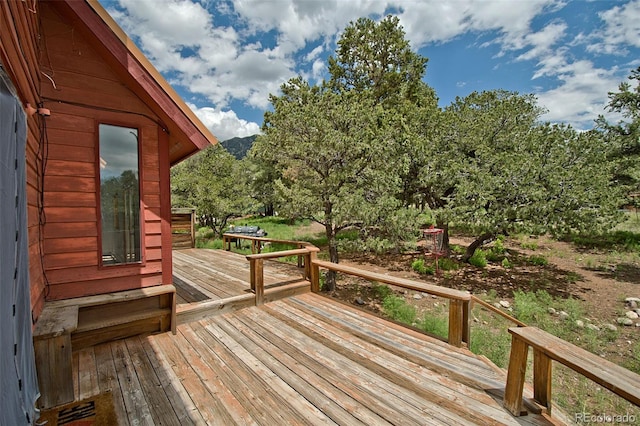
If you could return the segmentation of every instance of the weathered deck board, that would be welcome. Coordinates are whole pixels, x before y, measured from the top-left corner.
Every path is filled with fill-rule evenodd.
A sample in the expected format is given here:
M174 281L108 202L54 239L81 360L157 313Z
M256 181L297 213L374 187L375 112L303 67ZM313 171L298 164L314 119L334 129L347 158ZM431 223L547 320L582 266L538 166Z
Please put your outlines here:
M132 424L212 424L228 425L319 424L372 425L395 424L411 425L520 424L551 424L545 417L533 414L516 419L502 409L501 400L493 396L496 388L504 390L505 374L464 349L454 348L440 341L391 323L319 295L309 293L180 325L176 336L169 333L137 337L101 345L75 356L74 368L84 370L77 373L80 388L95 389L89 371L93 370L100 390L112 387L118 414Z

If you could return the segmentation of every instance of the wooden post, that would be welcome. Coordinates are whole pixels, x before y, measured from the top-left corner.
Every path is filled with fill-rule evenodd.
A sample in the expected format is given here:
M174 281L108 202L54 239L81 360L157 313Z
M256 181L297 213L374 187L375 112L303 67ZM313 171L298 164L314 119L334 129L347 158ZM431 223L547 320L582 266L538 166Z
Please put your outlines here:
M463 339L463 321L464 317L463 310L463 300L451 299L449 302L449 320L448 343L457 347L461 347Z
M308 262L309 260L309 278L311 285L311 292L315 293L319 293L320 289L319 274L319 268L315 261L317 258L317 253L314 251L309 254Z
M262 305L264 302L264 287L263 264L263 259L250 259L250 277L251 289L254 291L256 300L256 306Z
M469 349L470 347L470 325L471 309L472 305L471 300L463 301L462 304L463 315L462 322L462 341L466 344Z
M542 405L546 407L549 415L551 414L551 398L552 376L552 363L550 358L540 350L534 348L533 380L534 388L534 399Z
M196 244L195 233L195 208L191 210L190 218L191 226L190 230L191 236L191 248L195 248Z
M522 400L525 378L528 350L528 344L513 334L512 340L509 364L503 404L505 408L515 416L519 416L523 413L522 406Z

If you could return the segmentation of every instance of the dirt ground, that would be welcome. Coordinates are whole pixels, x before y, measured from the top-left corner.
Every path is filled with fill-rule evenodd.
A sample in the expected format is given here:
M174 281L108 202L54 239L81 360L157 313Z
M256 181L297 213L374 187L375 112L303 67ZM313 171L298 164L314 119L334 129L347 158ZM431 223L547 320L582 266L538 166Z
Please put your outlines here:
M513 302L513 292L517 289L527 292L543 289L555 297L576 299L581 300L586 313L585 320L599 326L609 323L617 326L620 331L619 339L601 353L613 356L619 360L631 355L632 348L640 335L640 326L622 326L617 324L616 319L624 315L626 309L624 298L629 297L640 297L640 255L632 254L579 250L571 244L544 237L521 240L506 240L505 245L512 268L504 268L498 263L491 263L484 269L460 263L460 269L442 273L438 276L419 274L411 269L412 261L424 255L419 249L411 253L392 255L346 255L341 258L341 263L362 267L372 271L468 291L480 297L494 290L498 299ZM381 303L370 284L354 279L344 278L339 280L338 285L332 296L378 314L382 314ZM401 289L395 289L399 294L406 293L405 301L415 305L421 311L440 305L444 302L427 297L415 299ZM543 266L535 266L526 261L531 255L544 256L549 263ZM465 247L471 242L472 238L452 238L450 243ZM432 263L432 259L427 259L427 263Z

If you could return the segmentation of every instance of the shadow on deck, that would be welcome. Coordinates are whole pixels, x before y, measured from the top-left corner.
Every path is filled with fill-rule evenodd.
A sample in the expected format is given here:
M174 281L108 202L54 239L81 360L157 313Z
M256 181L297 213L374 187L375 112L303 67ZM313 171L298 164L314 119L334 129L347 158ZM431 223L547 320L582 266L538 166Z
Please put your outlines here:
M74 353L74 373L77 400L111 389L119 424L185 424L256 425L315 424L374 425L559 424L558 418L553 423L544 415L531 412L526 416L514 417L501 406L507 374L484 358L473 354L465 348L458 348L310 291L304 293L269 301L265 290L265 304L237 310L230 309L218 314L191 321L183 314L175 335L168 333L134 337L86 348ZM222 251L188 250L174 253L174 271L183 313L203 304L224 303L249 296L248 266L243 256ZM284 287L300 280L302 272L294 266L287 272L279 265L265 265L265 283L273 288Z

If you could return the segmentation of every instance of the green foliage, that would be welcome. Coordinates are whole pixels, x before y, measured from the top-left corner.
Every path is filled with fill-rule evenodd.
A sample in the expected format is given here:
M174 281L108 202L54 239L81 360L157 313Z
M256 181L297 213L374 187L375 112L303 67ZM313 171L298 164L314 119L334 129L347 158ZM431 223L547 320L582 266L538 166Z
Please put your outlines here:
M524 292L521 290L516 290L514 293L514 314L516 318L529 325L544 323L548 317L548 308L553 306L554 301L552 296L544 290L540 290L536 292Z
M623 231L619 230L618 231L596 234L575 234L565 237L565 240L571 241L578 246L591 249L611 250L615 250L632 252L636 252L640 253L640 232Z
M217 145L207 148L194 156L175 166L171 170L172 207L196 207L196 215L200 218L201 224L207 226L219 236L225 230L229 219L234 216L244 214L254 208L252 201L247 194L246 176L239 162L221 146Z
M487 260L485 251L481 249L477 249L469 260L470 264L480 268L483 268L487 266Z
M428 333L444 338L448 338L448 320L443 313L430 314L432 313L425 313L422 319L418 322L418 327Z
M615 179L617 184L624 187L627 193L640 191L640 135L640 66L632 71L627 81L620 84L617 92L609 92L609 111L617 112L624 118L617 123L608 123L602 115L597 120L598 127L603 130L608 138L608 142L616 148L612 156L616 163L616 170Z
M426 69L427 59L412 51L397 17L389 15L379 22L366 18L361 18L346 27L338 43L336 55L329 58L330 86L339 91L348 91L369 92L376 103L397 104L401 99L415 95Z
M443 192L436 198L447 200L437 211L437 215L476 227L481 234L520 233L540 234L547 233L558 235L574 230L596 230L615 225L620 217L618 210L622 193L612 180L615 166L610 159L611 147L599 132L579 132L566 125L539 124L539 118L543 111L537 104L535 97L501 90L473 93L465 98L459 98L444 111L440 137L437 141L439 170L444 170L440 187Z
M460 266L456 261L450 258L446 257L443 257L438 259L438 266L440 270L445 271L449 271L458 270Z
M472 327L471 334L471 339L470 350L474 353L484 355L500 368L507 368L511 345L511 336L503 330L486 327Z
M383 301L382 307L385 315L394 320L402 323L411 325L415 322L417 314L416 308L409 304L407 304L403 298L393 295L388 295Z
M502 261L501 264L503 268L508 269L512 267L512 265L508 258L505 257Z
M544 256L540 255L533 255L528 257L527 262L535 266L545 266L548 264L548 260Z
M413 270L420 274L424 275L426 274L433 275L435 272L435 267L431 265L426 265L424 258L420 258L413 261L411 266Z
M455 244L451 244L453 245L450 245L450 249L451 253L461 255L459 254L464 254L466 250L463 246Z
M373 291L377 298L383 300L387 297L391 295L393 293L391 289L388 285L375 282L374 283L373 281L372 286Z

